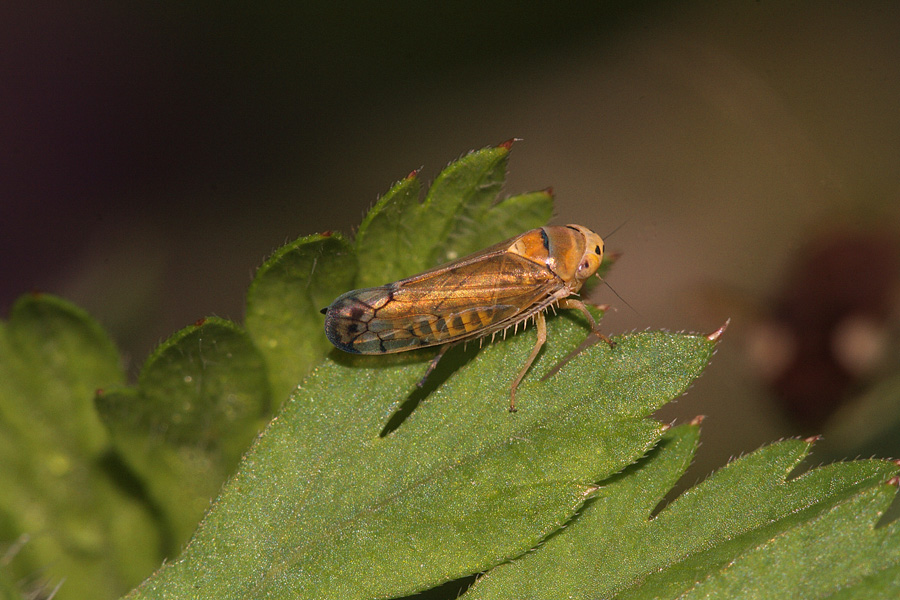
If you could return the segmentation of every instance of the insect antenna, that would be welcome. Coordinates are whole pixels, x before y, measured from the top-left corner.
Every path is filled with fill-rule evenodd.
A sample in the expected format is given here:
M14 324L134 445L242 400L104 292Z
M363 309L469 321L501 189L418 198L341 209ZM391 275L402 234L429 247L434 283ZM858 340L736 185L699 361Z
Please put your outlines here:
M604 279L598 275L597 276L601 281L601 282L607 286L614 294L620 300L629 308L633 311L639 316L643 317L643 315L629 303Z
M616 227L610 232L607 234L603 236L603 240L605 240L609 238L619 230L627 224L630 219L626 219L626 220Z

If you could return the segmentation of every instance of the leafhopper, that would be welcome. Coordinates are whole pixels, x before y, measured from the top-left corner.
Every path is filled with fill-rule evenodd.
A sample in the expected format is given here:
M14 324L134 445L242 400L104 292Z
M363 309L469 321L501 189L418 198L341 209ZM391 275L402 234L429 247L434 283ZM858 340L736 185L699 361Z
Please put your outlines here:
M511 384L509 410L514 413L516 390L547 339L545 311L551 308L579 309L597 333L597 324L583 302L574 297L588 278L595 275L603 260L604 244L600 236L582 225L541 226L466 257L387 285L350 291L340 296L325 310L325 332L330 342L343 351L361 354L388 354L444 344L427 370L422 382L451 345L492 335L533 319L537 330L537 340L527 360Z

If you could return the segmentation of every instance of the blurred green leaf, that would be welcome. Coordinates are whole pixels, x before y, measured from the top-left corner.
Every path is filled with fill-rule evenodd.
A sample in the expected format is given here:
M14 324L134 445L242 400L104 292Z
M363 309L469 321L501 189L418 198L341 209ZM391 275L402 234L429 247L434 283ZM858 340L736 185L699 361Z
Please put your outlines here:
M81 310L64 301L48 295L28 295L20 298L0 331L0 505L0 538L4 545L5 580L16 579L29 594L45 594L60 585L56 598L113 598L144 577L159 560L160 535L147 507L120 486L107 462L109 450L107 435L92 406L95 389L122 384L124 378L116 349L100 327Z
M10 570L6 564L0 564L0 599L5 600L24 600L22 593L15 581L15 577L8 571Z
M176 551L189 537L227 476L233 472L241 456L263 425L268 414L270 397L264 361L246 333L236 325L223 319L210 318L177 333L160 345L145 364L136 387L109 391L97 396L97 408L110 430L117 450L141 480L152 500L168 521L174 536L172 551Z
M885 364L871 379L855 390L855 395L839 408L827 421L824 428L824 444L832 458L838 459L848 456L869 456L878 455L897 456L900 452L900 337L890 347L883 360Z

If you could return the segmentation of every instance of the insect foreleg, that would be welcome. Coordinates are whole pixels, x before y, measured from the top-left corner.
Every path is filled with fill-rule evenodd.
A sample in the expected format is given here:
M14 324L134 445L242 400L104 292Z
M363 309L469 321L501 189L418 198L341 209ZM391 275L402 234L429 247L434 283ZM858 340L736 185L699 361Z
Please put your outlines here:
M608 344L611 348L615 346L615 342L599 331L599 327L593 316L587 308L584 302L573 298L563 298L558 303L558 307L565 309L578 309L585 315L591 327L592 333ZM597 307L601 309L606 307Z
M569 353L547 373L542 377L540 381L545 381L553 376L560 371L562 367L587 348L596 343L597 339L601 339L608 344L610 348L614 348L616 343L600 332L596 322L584 303L578 300L570 298L567 298L559 301L560 308L573 308L581 310L591 324L592 330L585 340L576 348ZM607 307L597 307L605 310Z
M514 380L511 386L509 412L516 412L515 401L515 396L517 388L523 378L536 358L541 348L546 341L547 337L546 321L543 313L539 312L534 317L537 330L537 340L530 355Z

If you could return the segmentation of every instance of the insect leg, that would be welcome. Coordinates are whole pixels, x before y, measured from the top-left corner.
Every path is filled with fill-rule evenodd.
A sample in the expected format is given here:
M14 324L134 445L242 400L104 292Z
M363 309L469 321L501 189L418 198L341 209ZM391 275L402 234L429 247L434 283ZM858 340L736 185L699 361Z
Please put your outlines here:
M611 348L615 346L615 342L599 331L599 327L593 316L582 301L572 298L563 298L558 303L558 307L565 309L578 309L584 314L591 326L592 334L599 338L608 344Z
M514 380L511 386L509 412L516 412L515 401L515 394L518 386L536 358L541 348L546 341L547 337L546 321L543 313L538 312L534 317L537 330L537 340L530 355Z
M569 309L575 308L581 310L591 324L592 330L582 343L568 354L539 380L544 381L552 377L560 371L562 367L583 351L596 343L598 339L605 341L611 349L615 347L615 342L610 339L599 331L598 325L584 303L578 300L570 298L559 300L559 307Z
M449 343L442 346L439 351L430 363L422 377L416 384L419 388L423 387L428 377L434 370L441 359L449 348L455 344Z

